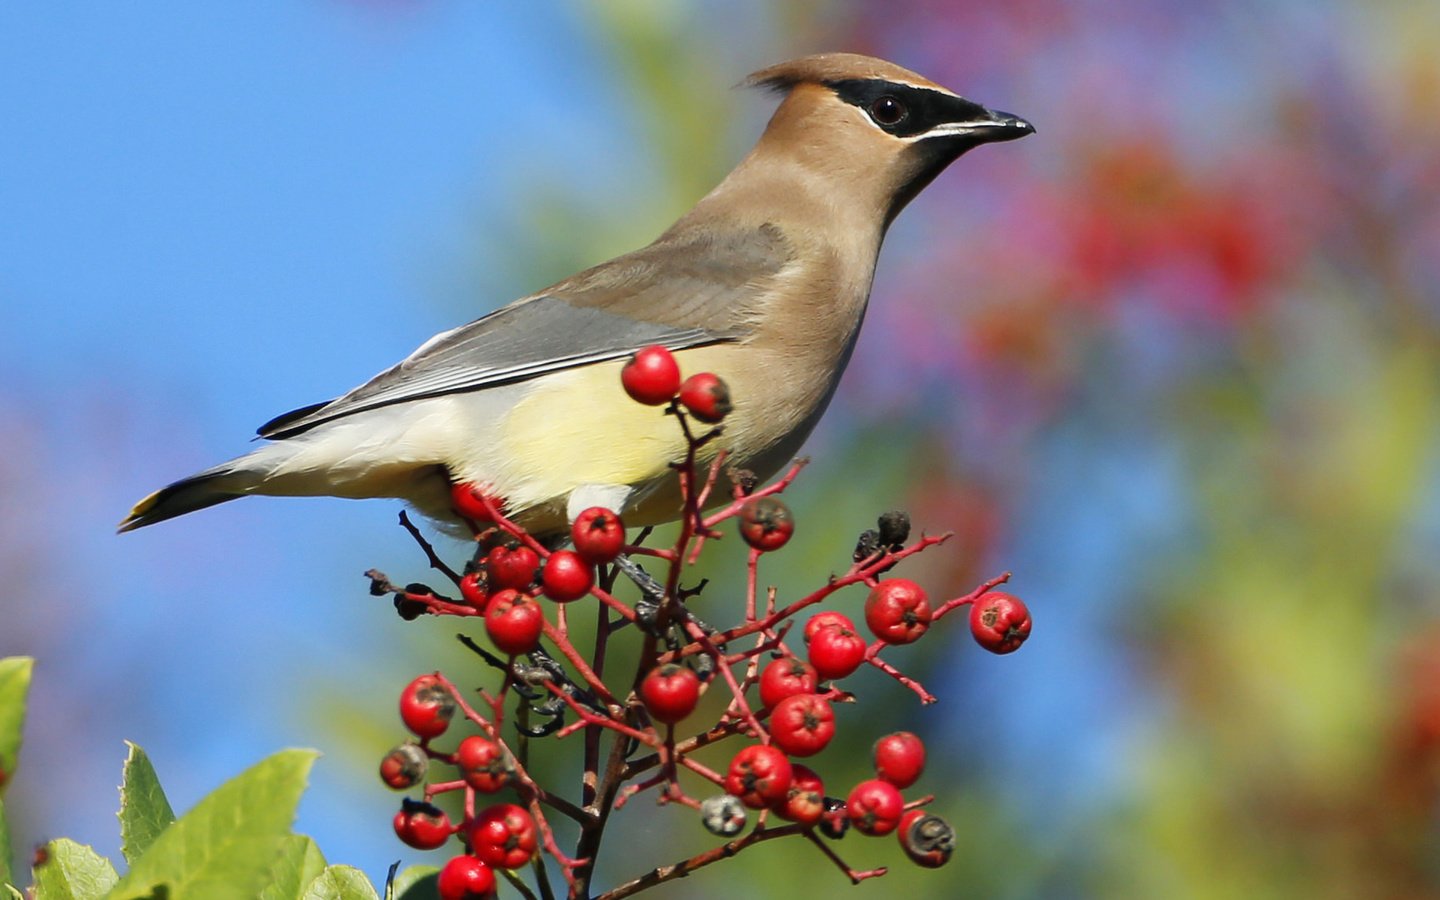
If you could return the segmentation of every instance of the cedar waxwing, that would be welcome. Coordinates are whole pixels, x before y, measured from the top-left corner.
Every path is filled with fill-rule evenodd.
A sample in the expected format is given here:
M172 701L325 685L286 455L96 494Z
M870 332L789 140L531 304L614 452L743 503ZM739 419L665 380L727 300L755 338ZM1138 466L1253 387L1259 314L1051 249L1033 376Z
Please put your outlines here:
M897 213L953 160L979 144L1017 139L1035 130L1026 120L973 103L897 65L859 55L834 53L804 57L757 72L746 81L784 96L757 145L722 182L651 245L580 273L424 343L410 357L339 398L278 416L258 431L272 443L159 490L137 504L118 528L127 531L249 494L400 498L439 523L460 524L450 505L451 484L471 481L492 491L518 523L541 535L560 531L581 509L598 504L619 511L632 526L668 521L680 513L672 463L685 455L681 430L662 408L633 403L621 387L619 371L634 350L657 343L674 351L684 373L715 372L728 383L734 407L707 453L729 448L731 463L767 479L791 459L824 411L852 352L865 310L882 238Z

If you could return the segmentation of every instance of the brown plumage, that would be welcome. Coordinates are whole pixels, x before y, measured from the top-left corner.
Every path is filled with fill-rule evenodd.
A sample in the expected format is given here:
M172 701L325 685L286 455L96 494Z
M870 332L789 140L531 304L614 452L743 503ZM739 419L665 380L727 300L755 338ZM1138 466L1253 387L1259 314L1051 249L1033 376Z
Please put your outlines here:
M712 449L731 448L736 464L768 477L795 453L828 404L859 333L884 232L899 210L955 158L981 143L1014 139L1033 131L1026 121L981 107L897 65L864 56L836 53L800 58L754 73L747 83L781 92L784 98L756 146L723 181L651 245L573 276L428 342L405 360L337 400L285 414L260 429L274 443L163 489L137 505L120 529L128 530L248 494L400 497L437 520L454 522L447 500L451 480L484 483L506 500L521 522L539 532L559 530L578 509L600 502L622 510L632 525L662 521L677 514L668 464L684 450L676 425L657 409L631 403L619 387L618 369L633 350L657 342L673 349L686 372L713 371L729 382L735 407Z

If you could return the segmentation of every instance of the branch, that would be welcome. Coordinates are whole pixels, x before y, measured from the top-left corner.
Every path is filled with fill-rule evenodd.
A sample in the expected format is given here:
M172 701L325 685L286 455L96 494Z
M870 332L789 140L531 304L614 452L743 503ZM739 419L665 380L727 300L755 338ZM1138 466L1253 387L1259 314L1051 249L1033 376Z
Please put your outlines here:
M682 861L666 866L658 867L643 875L598 896L595 900L619 900L660 884L685 876L698 869L720 860L732 857L749 847L762 842L805 832L806 826L799 824L792 824L772 829L757 827L745 836Z

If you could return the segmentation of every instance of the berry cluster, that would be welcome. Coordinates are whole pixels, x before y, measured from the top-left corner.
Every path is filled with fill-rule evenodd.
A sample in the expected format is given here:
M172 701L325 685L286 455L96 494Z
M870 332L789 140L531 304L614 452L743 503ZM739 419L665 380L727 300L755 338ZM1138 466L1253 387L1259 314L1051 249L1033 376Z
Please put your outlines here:
M398 791L424 785L422 800L405 800L393 823L399 839L418 849L437 849L457 835L466 850L443 867L437 885L441 898L490 897L502 876L533 897L515 870L532 864L539 895L554 896L540 850L558 865L571 897L590 897L594 861L607 817L641 792L655 790L658 803L689 807L726 844L675 865L660 866L599 896L616 900L729 856L761 841L794 835L806 838L855 884L886 869L856 871L829 844L851 828L871 837L896 833L906 855L920 866L941 866L954 848L954 830L924 809L933 797L903 798L924 770L925 747L913 733L882 736L874 747L874 777L831 796L818 773L796 761L822 752L836 734L835 706L859 699L838 683L865 665L874 666L930 704L935 696L880 656L887 647L915 643L952 611L968 606L971 633L980 646L997 654L1015 651L1030 633L1030 615L1018 597L994 590L1008 575L936 604L915 581L885 575L900 562L944 541L948 535L910 539L908 516L891 512L861 536L847 569L810 593L782 604L775 591L758 592L760 559L788 543L796 523L780 496L804 465L799 461L776 483L761 488L747 472L724 469L725 451L710 451L731 409L728 387L710 372L683 378L673 354L658 346L637 352L620 373L623 388L633 399L674 416L686 440L686 456L675 464L683 504L677 540L666 548L644 546L645 531L631 541L616 510L585 509L571 524L567 549L539 540L506 517L504 501L477 484L454 485L454 511L471 523L478 547L463 573L447 566L403 514L402 523L459 592L453 599L417 583L400 588L372 569L372 594L391 595L403 618L429 614L480 617L495 654L465 636L462 641L502 674L500 686L472 707L463 691L440 673L419 676L401 693L400 718L417 740L396 746L380 763L381 778ZM681 573L729 518L749 548L744 608L739 622L721 630L699 619L690 605L705 586L681 587ZM563 739L581 733L583 775L577 802L534 780L526 765L535 738ZM852 584L867 587L863 632L839 611L811 609ZM639 667L623 675L606 671L607 647L624 633L638 636ZM569 618L583 606L595 617L595 647L587 657L572 640ZM731 739L743 744L720 772L697 759L697 751ZM458 715L477 729L448 751L434 746ZM447 791L463 791L463 819L457 822L430 801ZM551 820L558 817L579 833L573 856L561 851ZM615 595L621 579L638 587L639 599L629 604ZM437 761L458 776L426 783L427 769ZM714 490L723 471L734 486L728 499ZM701 705L711 688L721 691L724 702ZM641 559L663 567L662 578L645 572ZM790 634L806 612L799 642ZM681 783L704 784L701 797ZM693 422L715 427L697 434Z

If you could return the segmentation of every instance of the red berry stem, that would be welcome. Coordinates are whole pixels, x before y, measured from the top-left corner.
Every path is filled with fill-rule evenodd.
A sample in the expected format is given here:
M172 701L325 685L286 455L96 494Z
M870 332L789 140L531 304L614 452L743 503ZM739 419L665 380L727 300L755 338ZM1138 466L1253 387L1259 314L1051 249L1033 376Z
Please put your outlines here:
M596 597L603 604L618 613L625 621L632 622L636 620L637 615L632 607L616 598L608 591L602 588L598 584L590 590L591 595ZM562 604L559 609L563 611L567 608Z
M622 706L614 697L609 689L584 659L565 635L561 633L547 619L544 623L544 633L572 665L585 681L587 686L609 707L618 708Z
M460 790L466 788L466 783L463 779L450 781L430 783L425 785L423 793L424 799L428 802L432 800L434 796L456 790Z
M433 615L478 616L483 616L483 611L467 603L458 602L432 594L422 594L401 590L393 591L405 600L422 604L426 607L426 611Z
M527 806L539 832L542 843L546 850L562 867L562 873L572 889L572 896L574 896L575 879L574 870L590 863L589 858L574 859L566 855L559 847L543 810L540 805L538 796L533 796L528 800Z
M635 545L626 545L624 549L625 556L647 556L662 559L668 561L674 560L674 553L673 549L665 548L658 548Z
M770 630L785 620L791 618L802 609L820 602L842 588L865 581L879 571L903 559L946 541L952 536L953 531L936 536L923 536L910 545L898 551L888 552L852 565L845 575L832 578L827 584L782 608L771 612L756 621L742 624L713 636L711 641L727 644L751 634ZM703 646L697 641L662 655L655 660L656 664L674 662L704 651Z
M719 431L713 431L704 438L694 438L683 414L673 403L671 407L681 425L687 444L686 457L677 469L683 503L680 529L673 547L673 557L669 558L663 595L656 613L653 633L647 631L632 687L638 688L641 679L656 665L657 649L657 635L666 633L676 607L681 605L677 599L683 559L690 544L699 532L703 536L705 529L695 488L696 455L700 446Z
M757 619L757 599L758 567L759 559L763 555L763 551L753 547L749 551L746 568L747 574L745 623L754 623Z
M661 752L663 761L657 776L667 786L660 798L662 802L670 798L684 798L685 795L678 782L678 773L676 762L674 731L674 723L666 723L665 728L665 736ZM699 801L693 801L696 809L699 805Z
M494 710L492 720L498 731L504 717L504 701L510 682L512 671L507 667L505 679L502 685L502 689L498 695L492 695L483 689L479 691L481 697Z
M556 732L556 738L564 738L587 725L592 725L607 728L629 738L658 750L663 747L663 741L653 732L642 731L614 717L598 715L573 699L571 695L555 684L547 682L546 686L553 694L564 702L577 716L579 721L568 725Z
M733 672L725 657L706 633L692 621L686 621L686 631L716 662L717 668L731 690L734 697L733 704L737 706L741 717L760 741L766 745L770 742L769 734L756 717L746 700L744 691L736 680Z
M877 640L867 651L865 658L866 662L895 679L899 683L917 694L923 704L928 705L937 702L938 698L928 692L920 682L906 675L887 662L878 657L877 653L889 644Z
M736 485L733 501L723 509L703 519L703 525L707 528L711 528L720 523L739 514L740 509L749 500L781 493L793 482L800 472L809 462L809 458L797 458L781 478L748 494L742 493L740 487Z
M737 719L720 723L708 730L676 744L675 753L678 758L684 758L696 750L742 732L742 721ZM620 781L627 781L662 763L661 757L658 753L631 760L620 775Z
M725 776L686 755L677 755L677 762L709 781L718 786L723 785L725 780Z
M569 643L568 634L568 612L566 606L562 604L557 606L554 627L554 631L559 640ZM557 640L552 637L552 641Z
M614 809L622 808L629 799L646 790L663 784L666 788L657 796L657 806L675 802L697 810L701 807L700 801L684 793L678 782L672 728L662 755L664 761L660 771L643 781L628 785L619 792L614 803Z
M543 562L550 554L550 550L538 541L527 531L505 516L493 499L486 494L481 493L476 495L489 517L496 526L537 553Z
M719 476L730 453L729 449L721 449L709 466L706 478L697 495L697 506L703 509L718 481Z
M855 870L845 863L833 849L816 835L813 829L808 829L802 832L804 836L835 864L849 879L853 885L858 885L864 880L885 875L888 871L887 866L868 870Z
M947 532L937 536L923 536L909 546L898 551L888 552L876 558L852 565L845 575L830 580L826 585L756 622L737 627L721 635L721 642L728 642L756 631L772 629L776 625L807 607L820 602L842 588L858 583L862 583L893 563L948 540L954 532Z
M744 662L755 660L764 654L782 647L781 639L790 629L792 623L787 623L774 635L767 635L762 632L757 635L758 644L747 650L742 650L732 654L721 654L716 661L731 666Z
M732 502L720 511L702 519L700 534L689 556L688 562L692 564L696 561L705 541L709 537L718 537L719 533L714 530L715 525L737 515L739 511L749 500L783 492L809 461L807 457L794 460L791 467L780 479L773 483L750 493L745 493L740 485L736 484L733 489ZM712 465L707 484L706 497L719 472L718 460Z
M932 615L932 623L939 620L942 616L956 608L974 603L980 597L1002 584L1007 583L1012 575L1008 571L983 583L966 594L948 601L935 609Z
M907 801L903 808L907 811L923 807L928 805L934 802L936 798L934 794L929 794L912 801Z

